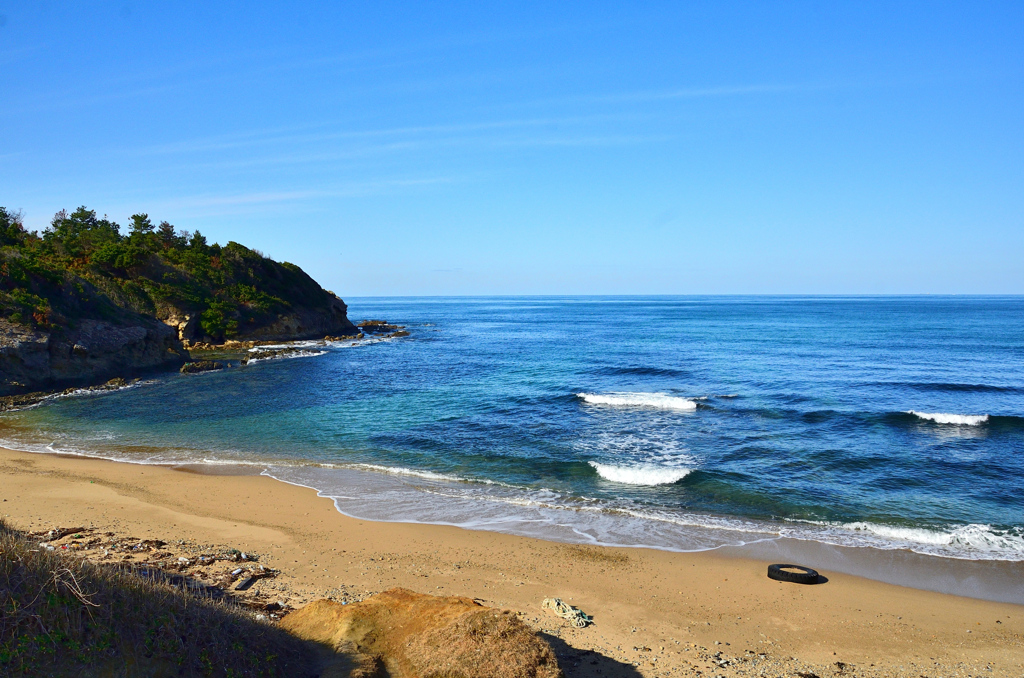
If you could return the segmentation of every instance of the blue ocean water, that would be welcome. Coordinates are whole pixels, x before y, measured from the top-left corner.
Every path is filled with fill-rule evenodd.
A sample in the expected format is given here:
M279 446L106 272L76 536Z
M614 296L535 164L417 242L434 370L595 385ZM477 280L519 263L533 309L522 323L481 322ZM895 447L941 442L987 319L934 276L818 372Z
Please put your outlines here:
M216 373L159 375L122 391L59 398L0 418L2 443L15 448L85 454L150 463L245 463L282 480L317 488L346 513L370 519L447 523L572 541L691 550L784 537L971 559L1024 561L1024 297L527 297L349 299L352 319L380 318L408 326L412 336L378 343L311 345L309 357L262 361Z

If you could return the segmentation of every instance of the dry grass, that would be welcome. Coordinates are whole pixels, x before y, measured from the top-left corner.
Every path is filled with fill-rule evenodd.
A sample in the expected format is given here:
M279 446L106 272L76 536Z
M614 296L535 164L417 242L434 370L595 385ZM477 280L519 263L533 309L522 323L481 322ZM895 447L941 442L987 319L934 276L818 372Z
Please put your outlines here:
M0 520L0 676L216 676L220 677L316 675L323 647L298 639L269 624L257 621L250 613L232 604L199 598L182 590L71 556L39 548Z

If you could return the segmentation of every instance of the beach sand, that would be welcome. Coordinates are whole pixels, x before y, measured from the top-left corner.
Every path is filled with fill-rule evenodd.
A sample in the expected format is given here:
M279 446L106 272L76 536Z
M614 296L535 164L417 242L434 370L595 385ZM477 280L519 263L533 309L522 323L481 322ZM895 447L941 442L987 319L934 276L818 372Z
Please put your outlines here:
M568 545L509 535L442 526L372 522L345 517L314 491L255 475L210 475L169 468L0 450L0 514L18 530L40 531L60 526L89 526L127 537L225 546L259 554L261 564L280 570L280 576L256 584L295 606L325 596L355 599L396 586L430 594L468 596L488 605L516 610L552 643L568 676L795 676L1003 676L1024 677L1024 606L986 601L892 585L825 570L828 583L813 586L779 583L766 578L768 561L713 553L675 553L652 550ZM595 617L594 625L578 630L540 608L542 599L557 595Z

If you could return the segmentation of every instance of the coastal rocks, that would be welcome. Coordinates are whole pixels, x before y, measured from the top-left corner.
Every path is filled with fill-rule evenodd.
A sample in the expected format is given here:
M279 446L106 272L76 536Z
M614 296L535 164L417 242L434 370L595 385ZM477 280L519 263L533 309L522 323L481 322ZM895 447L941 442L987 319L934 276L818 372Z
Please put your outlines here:
M83 387L72 387L56 393L45 391L33 392L15 395L0 396L0 412L16 410L31 406L50 398L62 396L81 394L89 392L118 390L132 385L140 381L139 379L128 380L118 377L98 385Z
M410 336L409 332L405 330L404 326L390 324L385 320L367 320L357 324L364 334L378 336L379 334L383 338L397 338Z
M88 319L81 320L72 327L45 331L34 329L0 318L0 396L43 388L53 389L62 385L89 384L116 376L125 377L138 372L184 362L186 357L174 331L165 325L139 316L134 324L115 324L104 321Z
M555 678L563 675L552 649L511 611L487 608L467 598L431 596L396 587L349 606L326 600L318 600L292 613L281 622L282 628L301 638L330 645L338 651L355 654L361 666L353 675L365 677L390 676L397 678L419 678L429 676L446 676L454 678Z
M187 362L180 369L181 374L190 374L202 372L220 370L227 366L223 363L214 361L204 360L203 361Z
M365 336L361 331L356 334L339 336L329 335L325 335L323 342L336 342L340 341L356 339L360 339Z
M192 342L187 339L183 341L183 345L188 351L201 350L211 351L221 349L221 347L215 344L199 341Z
M384 320L368 320L358 323L357 325L365 334L383 334L402 329L402 327L397 325L393 325Z

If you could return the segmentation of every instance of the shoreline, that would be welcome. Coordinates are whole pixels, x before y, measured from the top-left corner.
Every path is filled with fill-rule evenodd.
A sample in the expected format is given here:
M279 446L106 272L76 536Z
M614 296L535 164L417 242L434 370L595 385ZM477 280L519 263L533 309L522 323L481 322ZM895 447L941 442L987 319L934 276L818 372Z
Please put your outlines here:
M731 557L788 562L805 562L814 567L905 587L996 602L1024 605L1024 561L980 558L974 559L923 553L904 548L838 544L811 538L805 539L782 534L750 533L754 540L738 543L723 543L709 547L689 549L660 545L595 541L582 538L571 525L560 525L561 529L533 527L529 518L502 517L496 525L485 521L481 524L433 519L410 518L408 508L400 518L373 514L369 504L384 503L363 499L347 511L340 500L351 499L297 480L279 477L281 470L320 469L320 464L290 466L286 461L254 462L245 460L165 461L138 461L51 449L44 451L20 451L26 454L61 457L72 460L87 459L215 476L260 476L308 490L331 502L338 513L348 518L373 522L446 527L502 534L563 544L618 549L644 549L678 553L717 553ZM409 475L400 471L388 472L328 464L327 468L335 472L370 479L365 484L354 481L351 488L371 493L384 486L382 497L393 498L386 486Z
M592 651L650 677L698 668L698 647L732 656L764 657L789 667L855 665L860 675L932 675L935 665L1016 677L1024 672L1024 607L892 585L820 567L829 582L811 587L776 583L765 576L770 554L721 550L685 553L647 549L572 545L501 533L438 525L373 522L344 515L315 491L259 475L208 474L192 470L0 449L0 471L4 478L0 510L16 528L25 531L87 523L136 536L235 544L261 554L261 562L281 571L280 582L301 604L342 588L370 593L397 586L439 595L461 595L524 613L524 620L564 645L564 653ZM539 609L542 598L559 595L595 617L598 623L583 630L570 627ZM714 675L735 676L736 661L730 668L713 667ZM563 665L568 676L587 674Z

